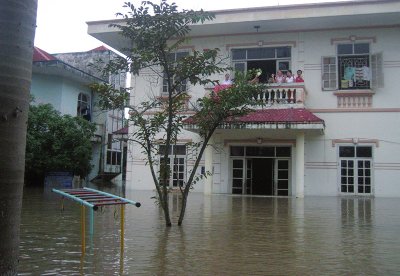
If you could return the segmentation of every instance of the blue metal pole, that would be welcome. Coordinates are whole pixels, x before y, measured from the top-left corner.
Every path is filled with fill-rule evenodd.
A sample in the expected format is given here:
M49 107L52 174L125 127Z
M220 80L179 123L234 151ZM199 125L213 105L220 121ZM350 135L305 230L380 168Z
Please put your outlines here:
M92 209L94 208L90 209L90 235L92 238L94 231L94 209Z
M96 192L100 194L109 196L115 198L117 198L125 202L135 205L136 207L140 207L141 205L141 203L137 202L124 198L108 193L104 192L89 188L85 187L83 189L90 191Z

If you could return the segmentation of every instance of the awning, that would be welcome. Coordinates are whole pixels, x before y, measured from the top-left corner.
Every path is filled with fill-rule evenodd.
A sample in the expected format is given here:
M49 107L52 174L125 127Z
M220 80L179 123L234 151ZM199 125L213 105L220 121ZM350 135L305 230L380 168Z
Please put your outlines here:
M324 120L321 119L311 112L304 108L287 108L283 109L263 109L254 111L244 116L227 120L220 125L219 129L315 129L324 130L325 126ZM184 121L185 127L186 129L195 131L197 127L193 116Z

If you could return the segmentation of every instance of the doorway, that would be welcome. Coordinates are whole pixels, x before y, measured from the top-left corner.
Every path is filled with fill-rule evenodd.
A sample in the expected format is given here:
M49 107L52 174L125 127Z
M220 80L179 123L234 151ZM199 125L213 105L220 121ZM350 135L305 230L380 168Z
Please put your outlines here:
M271 158L257 158L252 160L252 195L274 195L274 160Z
M232 194L255 195L278 196L290 196L290 170L291 148L287 146L230 146L231 189Z
M254 69L261 69L262 73L259 79L261 83L267 83L268 79L271 75L272 74L276 74L276 60L256 60L254 61L248 61L247 64L247 70Z

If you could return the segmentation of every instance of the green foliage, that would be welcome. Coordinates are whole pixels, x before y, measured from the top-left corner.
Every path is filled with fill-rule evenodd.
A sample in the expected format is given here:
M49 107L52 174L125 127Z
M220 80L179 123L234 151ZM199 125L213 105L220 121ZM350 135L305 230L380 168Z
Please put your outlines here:
M219 125L224 124L228 124L234 121L239 117L249 113L252 109L249 107L254 103L253 99L259 91L260 87L256 85L251 84L247 81L249 74L242 74L238 71L235 76L235 84L216 93L213 92L210 96L202 98L198 100L198 107L196 114L190 119L190 123L195 124L201 137L205 139L210 136Z
M53 171L69 171L84 178L90 172L91 168L90 162L92 153L92 148L90 139L94 136L95 125L80 117L73 117L69 115L62 115L49 104L44 105L31 105L29 111L27 135L26 157L25 164L25 176L28 183L33 182L42 181L46 172Z
M137 75L143 69L148 68L162 77L166 76L168 84L168 91L176 91L183 80L187 80L192 84L202 84L217 81L208 78L211 74L223 72L226 69L216 65L222 64L223 60L218 58L218 49L213 49L205 51L194 51L188 56L183 57L178 60L171 59L171 54L178 50L181 45L187 42L187 36L190 32L190 24L203 23L214 18L214 14L200 10L201 11L186 10L178 11L178 7L175 3L169 4L164 0L158 5L148 1L143 1L139 7L135 7L132 3L126 2L124 6L129 11L125 14L118 13L124 20L124 24L112 24L111 26L120 29L122 36L131 41L133 46L122 51L128 56L118 58L108 63L104 70L107 72L117 72L121 70L133 73Z
M167 227L171 225L169 214L168 191L167 181L171 173L167 163L168 151L160 152L159 145L164 145L166 149L177 142L179 133L183 130L184 118L181 111L186 109L190 97L181 89L183 82L195 85L217 84L218 80L212 78L230 69L219 54L219 49L213 49L202 51L191 49L189 55L174 55L187 43L191 25L203 23L214 18L213 14L202 10L198 11L186 10L179 11L175 3L169 4L165 0L161 0L160 5L144 0L138 8L127 1L124 6L129 11L125 14L119 14L124 19L122 24L112 24L111 26L120 30L121 35L130 42L131 48L122 50L126 56L112 60L104 68L104 72L113 73L124 71L137 75L146 70L146 78L152 75L149 85L158 90L161 79L169 92L161 97L155 97L136 106L130 106L130 124L135 131L129 136L130 141L138 143L146 156L147 160L157 192L159 202L164 212ZM184 187L180 187L182 194L182 205L178 225L182 223L188 195L194 184L206 176L196 176L196 172L205 149L209 140L217 127L226 120L234 120L236 116L242 115L250 110L247 106L251 103L250 96L256 92L256 87L249 84L247 80L247 74L236 78L235 85L210 97L205 97L190 105L198 110L192 121L199 130L202 141L187 146L197 148L194 158L194 166ZM106 106L113 104L113 94L112 87L105 85L95 87L103 99ZM143 91L132 91L135 93Z
M88 86L93 91L98 95L99 101L94 104L102 110L123 109L126 105L129 100L129 94L127 90L122 88L120 89L115 89L112 84L101 83L103 84L97 83L93 83Z

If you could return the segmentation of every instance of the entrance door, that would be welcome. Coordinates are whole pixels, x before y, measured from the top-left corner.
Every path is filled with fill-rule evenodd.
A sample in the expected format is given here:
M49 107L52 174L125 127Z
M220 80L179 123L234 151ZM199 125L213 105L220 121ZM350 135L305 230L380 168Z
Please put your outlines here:
M274 159L270 158L253 158L252 161L252 195L274 195Z

